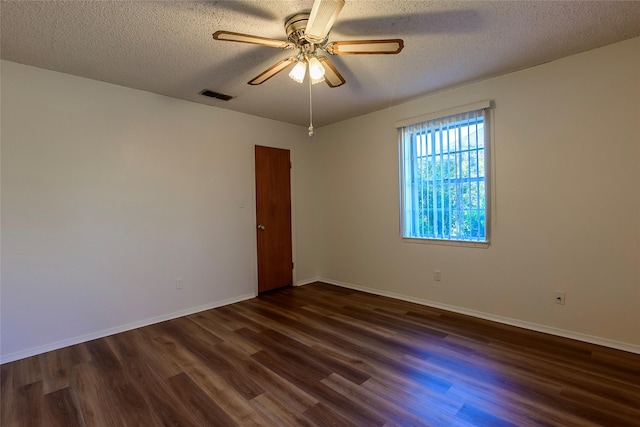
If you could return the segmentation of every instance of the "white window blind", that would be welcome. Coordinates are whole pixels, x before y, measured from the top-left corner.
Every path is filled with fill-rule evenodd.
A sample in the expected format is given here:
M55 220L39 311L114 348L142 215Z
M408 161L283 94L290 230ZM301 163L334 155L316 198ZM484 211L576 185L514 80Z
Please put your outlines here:
M488 151L486 117L485 110L490 105L488 101L429 116L427 120L402 125L399 129L400 144L401 196L401 231L404 238L428 239L488 243ZM448 115L439 115L453 112Z

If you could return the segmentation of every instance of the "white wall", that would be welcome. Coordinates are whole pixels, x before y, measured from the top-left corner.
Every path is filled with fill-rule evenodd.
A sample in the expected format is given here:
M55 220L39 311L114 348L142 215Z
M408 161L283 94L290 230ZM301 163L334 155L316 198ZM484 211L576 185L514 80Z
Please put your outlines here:
M1 358L6 361L168 317L253 296L257 289L255 267L255 215L253 169L253 145L258 144L292 149L293 177L295 276L299 282L316 276L315 177L314 144L309 144L306 128L300 127L35 68L2 61L2 219ZM184 290L177 291L175 285L177 277L183 278Z
M325 235L320 268L324 277L334 282L450 307L462 311L640 352L640 37L519 72L440 93L323 128L322 132L323 206ZM495 205L490 249L480 249L407 243L399 239L398 210L398 153L395 121L486 99L495 100L494 129ZM566 306L553 304L555 289L566 291ZM434 282L432 270L442 270L442 282Z
M276 146L292 149L295 277L299 283L321 276L331 281L640 352L640 39L635 39L523 71L433 95L321 129L311 145L304 128L3 61L1 78L2 198L2 258L0 358L3 362L153 321L252 296L256 292L253 181L253 144ZM491 248L481 249L405 243L399 238L396 121L484 99L495 100L494 127L495 205ZM552 303L555 288L568 292L565 307ZM183 277L185 289L175 291L175 278ZM442 270L442 282L433 282L433 269Z

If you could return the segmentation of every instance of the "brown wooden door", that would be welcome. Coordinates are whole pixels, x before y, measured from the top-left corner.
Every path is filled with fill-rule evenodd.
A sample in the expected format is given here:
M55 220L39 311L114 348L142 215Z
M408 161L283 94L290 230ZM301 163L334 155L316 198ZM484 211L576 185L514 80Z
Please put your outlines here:
M256 202L257 234L258 288L259 293L293 284L291 205L290 160L289 150L266 147L256 145L255 150Z

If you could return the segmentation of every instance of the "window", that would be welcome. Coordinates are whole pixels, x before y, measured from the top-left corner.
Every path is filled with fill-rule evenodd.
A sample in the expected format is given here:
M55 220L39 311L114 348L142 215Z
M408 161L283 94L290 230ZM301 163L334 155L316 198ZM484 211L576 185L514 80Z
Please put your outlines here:
M489 206L488 200L489 150L486 116L485 112L489 105L488 101L409 120L398 124L400 145L401 233L404 238L477 243L486 245L489 240L488 232Z

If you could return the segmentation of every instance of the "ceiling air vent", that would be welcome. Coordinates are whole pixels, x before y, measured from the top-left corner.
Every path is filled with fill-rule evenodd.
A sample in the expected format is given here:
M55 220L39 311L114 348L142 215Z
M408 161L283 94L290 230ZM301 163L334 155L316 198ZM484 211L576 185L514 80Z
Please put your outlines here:
M219 99L224 101L228 101L233 98L232 96L216 92L209 90L204 90L199 94L209 97Z

